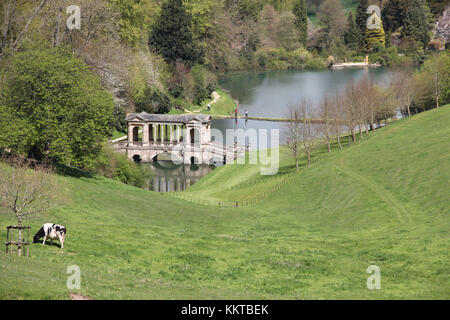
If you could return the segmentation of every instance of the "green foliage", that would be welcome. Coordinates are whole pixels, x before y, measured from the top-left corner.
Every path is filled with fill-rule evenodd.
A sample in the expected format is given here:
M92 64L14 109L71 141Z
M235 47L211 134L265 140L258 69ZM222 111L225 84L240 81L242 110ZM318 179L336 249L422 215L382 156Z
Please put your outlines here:
M158 88L154 88L147 86L144 90L143 94L135 98L135 104L137 112L146 112L151 114L154 113L160 114L164 114L169 112L171 108L171 100L169 96Z
M98 78L91 73L88 66L82 61L74 56L69 48L31 48L13 55L9 62L9 67L6 74L6 81L0 102L0 148L11 148L14 152L39 159L47 157L59 163L78 167L82 167L97 156L101 148L101 142L111 134L114 104L111 94L103 89Z
M428 32L428 24L424 6L427 4L423 0L412 0L412 2L405 14L404 25L402 29L402 36L407 39L414 42L418 48L425 48L428 43L430 39Z
M99 175L119 181L123 183L142 188L148 187L151 176L151 172L148 166L138 164L128 158L125 154L119 153L107 146L103 146L102 151L96 159L83 169L90 173Z
M344 36L345 42L348 47L352 50L358 50L359 46L361 42L360 35L361 37L360 31L354 20L352 12L351 11L348 15L348 28Z
M192 16L187 12L182 0L166 0L161 7L161 11L154 24L150 33L149 41L149 45L156 50L160 52L167 61L172 64L180 60L192 65L201 60L202 54L193 40L193 36L191 28L192 24Z
M145 31L147 30L149 21L149 12L153 9L151 5L151 0L106 0L111 3L117 8L120 14L120 18L118 24L122 41L134 47L138 45L140 40L145 36Z
M319 57L313 57L313 55L304 48L288 51L282 48L278 49L273 48L269 49L264 49L258 50L255 54L253 63L253 68L259 70L285 70L292 69L290 70L312 69L316 70L326 68L327 66L324 60Z
M299 39L300 43L306 48L307 42L307 16L306 1L304 0L295 0L293 8L293 12L295 16L295 26L297 29L299 33L300 38Z
M367 20L369 16L367 13L367 9L369 5L367 0L359 0L359 1L358 5L356 9L356 13L355 22L358 28L359 28L360 34L361 45L365 44L364 43L365 34L366 32Z
M389 0L382 6L381 16L386 33L387 32L391 33L396 31L403 25L406 13L410 5L412 0Z
M412 111L417 112L427 110L436 107L436 84L438 85L439 91L439 96L438 100L440 105L450 103L450 53L448 51L434 54L426 60L420 70L416 74L414 79L415 85L415 96L413 100L413 104Z
M393 47L385 48L380 42L375 43L372 51L369 55L369 63L378 63L384 66L394 67L397 66L401 66L414 67L414 60L412 57L404 55L399 55L397 47ZM355 59L355 61L361 61L365 58L360 57Z

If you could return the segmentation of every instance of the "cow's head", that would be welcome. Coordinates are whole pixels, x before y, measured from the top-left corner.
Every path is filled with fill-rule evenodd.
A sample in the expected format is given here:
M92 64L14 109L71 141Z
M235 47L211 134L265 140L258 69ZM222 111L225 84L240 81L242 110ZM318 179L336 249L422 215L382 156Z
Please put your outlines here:
M33 241L32 242L34 243L38 243L39 241L38 233L37 235L36 233L33 237Z

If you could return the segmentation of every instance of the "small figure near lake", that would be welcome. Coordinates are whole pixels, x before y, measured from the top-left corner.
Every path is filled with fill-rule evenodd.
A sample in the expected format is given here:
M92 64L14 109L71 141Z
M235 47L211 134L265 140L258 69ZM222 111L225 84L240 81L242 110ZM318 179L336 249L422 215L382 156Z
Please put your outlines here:
M211 111L211 103L208 103L207 111Z

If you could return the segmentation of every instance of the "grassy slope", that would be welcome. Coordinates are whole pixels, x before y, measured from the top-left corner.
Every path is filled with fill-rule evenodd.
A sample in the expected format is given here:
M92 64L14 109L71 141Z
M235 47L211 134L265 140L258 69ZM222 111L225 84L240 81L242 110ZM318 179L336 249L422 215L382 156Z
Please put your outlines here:
M395 123L374 133L356 145L330 155L320 149L315 153L313 166L306 169L270 197L253 207L234 209L222 209L200 206L168 196L145 191L105 179L59 178L71 197L65 206L32 223L33 230L37 230L40 223L51 221L64 224L69 230L64 252L55 246L32 245L30 259L0 253L0 298L67 298L66 267L72 264L80 265L82 274L81 293L97 298L289 298L383 298L449 298L450 292L448 271L449 253L449 206L448 186L450 170L448 138L450 134L450 105ZM190 189L187 194L208 199L241 200L261 191L282 175L291 173L294 165L286 155L282 155L280 176L260 178L257 166L227 166L219 169ZM366 289L367 267L373 264L381 267L381 290ZM13 219L0 215L0 226L14 223ZM0 238L5 237L5 228L0 228Z
M236 104L233 100L229 94L222 90L216 88L216 91L220 96L219 100L215 103L211 105L211 111L208 112L207 109L208 104L213 100L205 100L201 106L196 105L189 108L189 111L196 113L200 113L218 116L223 116L232 115L235 108ZM169 114L180 114L185 113L181 111L176 109L172 109Z

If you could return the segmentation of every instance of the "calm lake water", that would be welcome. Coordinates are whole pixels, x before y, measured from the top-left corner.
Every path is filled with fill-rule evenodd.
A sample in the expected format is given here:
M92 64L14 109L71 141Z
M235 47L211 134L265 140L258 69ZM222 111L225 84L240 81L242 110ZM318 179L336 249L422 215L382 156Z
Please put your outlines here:
M249 116L283 118L290 104L296 103L304 97L308 98L315 102L319 102L324 93L332 93L343 90L348 82L352 80L357 81L365 76L377 83L383 85L388 85L392 72L384 68L347 68L342 70L300 71L271 71L260 73L240 73L227 76L219 81L220 86L229 91L232 97L239 101L241 114L248 108ZM174 191L182 191L200 179L214 170L214 166L204 165L183 165L177 166L169 161L161 161L151 164L144 164L151 166L153 173L151 185L152 190L161 192ZM254 129L259 135L259 130L280 129L280 143L283 143L281 132L284 122L224 119L212 121L212 128L220 130L225 138L227 129ZM260 140L256 145L251 145L252 150L262 149ZM263 147L271 148L270 138ZM232 146L235 141L222 141ZM240 146L248 143L239 142Z
M229 91L234 99L239 101L241 113L247 108L250 116L279 118L283 118L290 104L298 103L304 97L310 99L314 102L319 102L325 92L333 94L337 91L342 91L345 87L348 81L352 80L357 81L363 77L366 76L376 83L387 85L392 74L392 72L384 68L345 68L340 70L300 71L271 71L260 73L241 73L227 76L219 81L220 86Z

